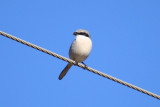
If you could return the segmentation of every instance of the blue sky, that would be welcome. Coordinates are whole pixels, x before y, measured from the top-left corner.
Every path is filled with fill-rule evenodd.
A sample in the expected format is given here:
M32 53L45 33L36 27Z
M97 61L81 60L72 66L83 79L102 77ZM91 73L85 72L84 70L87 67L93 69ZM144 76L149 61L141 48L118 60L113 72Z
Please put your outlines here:
M7 0L1 0L0 19L0 30L42 47L66 57L68 57L68 51L71 43L74 39L73 32L79 28L88 30L91 35L93 43L93 47L90 55L85 62L88 66L115 77L157 94L160 95L160 87L159 83L160 79L160 28L160 0L114 0L110 1L104 0L68 0L64 1L56 0ZM53 57L9 39L1 36L0 39L1 58L0 63L0 107L107 107L105 106L114 107L159 107L160 101L156 99L124 86L89 72L76 66L73 66L64 78L60 81L58 77L60 73L67 64L66 62Z

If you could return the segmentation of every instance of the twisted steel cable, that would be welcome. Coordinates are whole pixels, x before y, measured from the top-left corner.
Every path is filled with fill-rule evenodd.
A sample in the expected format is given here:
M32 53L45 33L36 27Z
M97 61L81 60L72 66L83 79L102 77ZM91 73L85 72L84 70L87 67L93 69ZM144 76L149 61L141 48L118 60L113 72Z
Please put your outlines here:
M64 57L55 53L45 49L33 44L23 40L14 36L8 34L4 32L0 31L0 35L1 35L16 41L28 46L43 52L50 55L65 61L73 64L85 69L101 76L109 79L116 82L128 87L143 93L147 95L151 96L160 100L160 96L155 94L143 89L131 84L116 78L109 75L101 72L92 68L88 67L87 68L84 64L78 63L78 64L74 61L70 59Z

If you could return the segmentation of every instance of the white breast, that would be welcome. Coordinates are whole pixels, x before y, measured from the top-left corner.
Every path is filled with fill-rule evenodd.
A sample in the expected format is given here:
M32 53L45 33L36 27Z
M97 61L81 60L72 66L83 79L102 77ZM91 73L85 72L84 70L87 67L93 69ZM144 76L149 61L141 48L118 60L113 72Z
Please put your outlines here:
M92 42L90 38L82 35L77 35L75 40L73 42L70 48L69 54L70 58L76 61L77 62L81 62L85 60L87 58L91 51L92 47Z

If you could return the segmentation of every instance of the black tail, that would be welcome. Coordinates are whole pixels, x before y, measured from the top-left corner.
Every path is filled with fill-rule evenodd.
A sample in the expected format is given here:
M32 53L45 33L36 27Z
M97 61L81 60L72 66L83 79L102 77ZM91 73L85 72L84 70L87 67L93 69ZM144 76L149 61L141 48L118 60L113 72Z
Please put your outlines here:
M73 64L69 63L68 64L63 70L59 76L59 80L61 80L66 74L71 67L72 65Z

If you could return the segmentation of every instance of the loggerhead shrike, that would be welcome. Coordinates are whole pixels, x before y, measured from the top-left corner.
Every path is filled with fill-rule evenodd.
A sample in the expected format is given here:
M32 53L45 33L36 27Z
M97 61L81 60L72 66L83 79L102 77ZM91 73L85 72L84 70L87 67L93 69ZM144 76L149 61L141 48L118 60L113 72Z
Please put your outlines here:
M69 51L69 55L70 59L71 59L78 63L82 62L83 64L82 60L83 62L89 55L91 51L92 47L92 42L88 31L87 30L79 29L77 31L72 34L75 35L75 40L73 41ZM73 64L69 63L68 64L63 70L59 76L59 80L60 80L65 76L67 72L71 67Z

